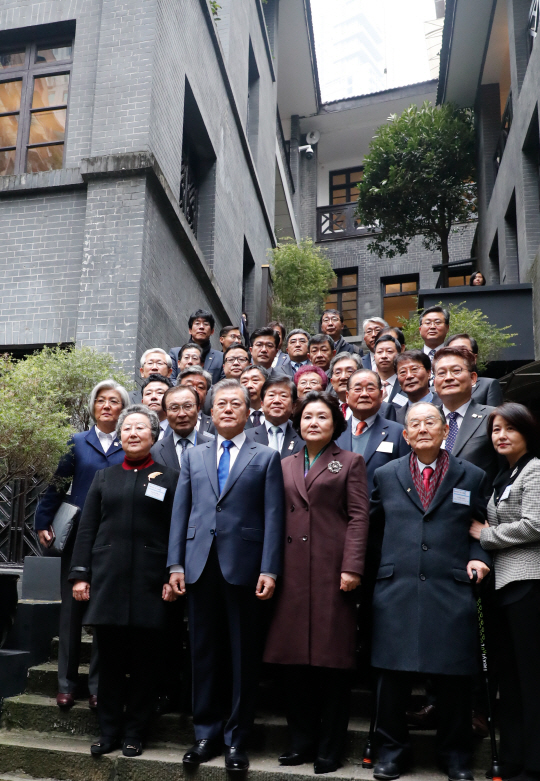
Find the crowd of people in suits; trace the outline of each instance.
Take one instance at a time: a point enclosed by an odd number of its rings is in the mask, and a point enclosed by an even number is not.
[[[125,756],[139,756],[155,708],[174,707],[181,685],[184,601],[187,605],[195,743],[184,755],[184,764],[196,766],[224,753],[228,771],[245,771],[262,662],[272,665],[284,699],[290,742],[278,762],[285,767],[312,763],[317,774],[337,771],[345,757],[352,673],[359,662],[369,668],[374,696],[375,778],[391,781],[407,771],[413,760],[408,727],[437,727],[439,764],[451,781],[472,781],[472,735],[487,735],[486,709],[480,688],[476,606],[472,583],[483,584],[489,635],[497,661],[503,779],[540,780],[540,672],[540,468],[537,421],[526,407],[505,401],[498,380],[477,376],[478,346],[472,334],[450,334],[449,313],[439,305],[423,311],[418,322],[423,349],[407,349],[403,332],[375,316],[362,323],[365,352],[343,338],[344,319],[336,309],[325,310],[315,335],[274,322],[252,332],[247,345],[245,323],[220,329],[220,352],[210,345],[216,321],[210,312],[198,309],[189,318],[189,342],[171,349],[149,348],[140,358],[140,388],[130,394],[112,379],[98,383],[88,405],[95,426],[74,438],[36,512],[35,528],[44,549],[52,543],[54,516],[66,499],[81,511],[63,552],[57,705],[69,709],[77,696],[82,625],[93,627],[94,640],[89,678],[90,707],[97,709],[101,736],[90,747],[94,756],[122,747]],[[411,688],[419,673],[426,683],[426,701],[419,711],[408,711]]]

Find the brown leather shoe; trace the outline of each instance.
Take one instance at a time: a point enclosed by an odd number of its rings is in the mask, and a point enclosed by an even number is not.
[[[408,726],[409,726],[415,729],[436,729],[437,725],[437,710],[435,705],[427,704],[421,708],[418,712],[407,712],[406,714]]]
[[[477,737],[482,738],[486,738],[489,734],[489,730],[486,716],[482,713],[477,711],[472,711],[472,728],[473,734]]]
[[[95,710],[97,707],[97,695],[91,695],[90,694],[88,703],[90,709]]]
[[[58,693],[56,699],[56,703],[58,707],[63,708],[71,708],[75,703],[75,699],[72,693]]]

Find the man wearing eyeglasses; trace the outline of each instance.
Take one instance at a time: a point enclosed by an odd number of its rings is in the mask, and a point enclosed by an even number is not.
[[[321,333],[326,334],[332,338],[336,350],[336,354],[345,351],[352,353],[356,353],[362,356],[364,351],[356,349],[352,344],[345,341],[342,335],[344,327],[344,318],[342,313],[335,309],[327,309],[323,314],[321,321]]]
[[[362,357],[362,361],[364,368],[369,369],[373,371],[377,371],[374,354],[375,344],[383,329],[388,327],[388,323],[383,319],[378,317],[374,317],[363,321],[363,330],[364,342],[368,349],[368,353]]]
[[[286,348],[290,361],[286,367],[282,367],[282,370],[293,377],[300,367],[310,364],[308,353],[308,348],[310,336],[304,329],[294,329],[287,335]]]
[[[165,415],[172,435],[166,436],[155,444],[150,452],[155,462],[178,470],[182,465],[182,458],[187,449],[209,442],[213,439],[196,430],[200,401],[196,390],[190,385],[172,387],[165,392],[161,400],[162,409]]]
[[[242,373],[248,366],[251,361],[248,348],[242,345],[236,344],[224,351],[223,369],[225,378],[239,380]]]
[[[172,372],[172,361],[169,355],[162,348],[150,348],[143,353],[140,360],[140,376],[142,380],[146,379],[152,374],[158,374],[166,377],[170,377]],[[130,404],[138,404],[142,403],[142,394],[140,388],[129,394]]]
[[[448,310],[444,309],[440,306],[433,306],[424,310],[420,316],[419,332],[424,342],[423,352],[429,357],[432,363],[436,352],[442,348],[448,333],[449,329],[450,316]]]

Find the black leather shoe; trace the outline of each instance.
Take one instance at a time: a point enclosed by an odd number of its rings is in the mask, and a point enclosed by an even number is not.
[[[215,757],[220,755],[222,750],[220,741],[207,739],[203,739],[197,741],[183,757],[183,763],[193,765],[197,765],[208,761]]]
[[[142,740],[135,738],[125,738],[123,742],[122,752],[124,756],[129,757],[133,757],[138,756],[142,754]]]
[[[280,765],[285,766],[298,766],[313,761],[313,755],[306,752],[291,752],[280,755],[278,759]]]
[[[454,768],[450,767],[448,770],[448,777],[449,781],[474,781],[474,777],[473,773],[470,769],[462,768]]]
[[[249,760],[245,751],[239,748],[230,746],[232,747],[225,747],[225,766],[228,771],[246,771],[249,767]]]
[[[90,749],[92,756],[98,756],[109,753],[120,747],[120,740],[117,738],[104,737],[100,737],[97,741],[92,744]]]
[[[323,774],[337,771],[342,765],[337,760],[329,759],[325,759],[320,757],[315,760],[314,765],[314,774]]]
[[[390,761],[377,762],[374,771],[374,778],[384,781],[389,781],[400,778],[401,773],[400,768],[397,763]]]
[[[407,711],[406,713],[407,723],[410,728],[417,729],[422,729],[429,730],[437,728],[437,710],[435,705],[425,704],[418,712]]]

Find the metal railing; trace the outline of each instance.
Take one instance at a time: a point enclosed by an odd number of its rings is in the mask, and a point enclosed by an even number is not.
[[[355,202],[333,206],[317,207],[316,232],[318,242],[342,239],[372,234],[378,230],[373,226],[364,226],[355,214],[356,206]]]
[[[46,486],[44,482],[37,478],[15,480],[3,486],[0,490],[0,569],[5,571],[22,565],[25,557],[31,555],[42,555],[33,527],[34,516],[40,494]]]

